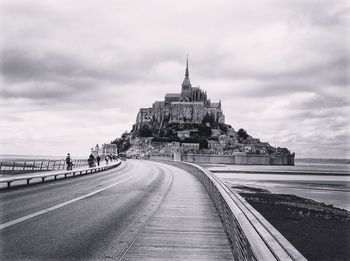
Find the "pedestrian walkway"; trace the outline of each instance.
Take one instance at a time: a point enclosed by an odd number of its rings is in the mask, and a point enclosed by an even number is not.
[[[233,258],[227,237],[217,212],[207,192],[200,182],[191,174],[183,170],[167,165],[166,167],[171,170],[174,176],[173,184],[169,192],[160,208],[135,243],[128,252],[123,260],[233,260]]]

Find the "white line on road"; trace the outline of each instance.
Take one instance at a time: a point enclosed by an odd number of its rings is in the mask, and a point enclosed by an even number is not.
[[[4,223],[0,224],[0,230],[11,226],[27,220],[32,218],[46,213],[63,207],[85,198],[92,196],[98,193],[118,185],[131,179],[134,176],[130,176],[130,177],[112,184],[108,186],[92,192],[87,194],[70,200],[53,206],[27,215]]]

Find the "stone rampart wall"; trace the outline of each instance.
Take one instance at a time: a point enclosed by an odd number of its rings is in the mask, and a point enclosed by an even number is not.
[[[294,165],[294,160],[295,154],[287,155],[227,155],[205,154],[181,154],[181,161],[193,163],[221,164],[244,165]]]

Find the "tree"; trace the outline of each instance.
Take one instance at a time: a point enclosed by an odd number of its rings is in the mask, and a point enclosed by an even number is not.
[[[154,136],[152,134],[152,130],[146,125],[142,125],[140,129],[139,130],[139,136],[142,137],[150,137]]]
[[[126,131],[122,134],[121,138],[122,140],[126,139],[127,135],[128,137],[128,132]]]
[[[243,140],[247,139],[249,135],[248,134],[245,130],[241,128],[242,129],[239,129],[237,133],[239,137],[243,139]]]
[[[198,128],[198,132],[199,136],[204,137],[210,137],[212,134],[212,132],[211,128],[205,125],[199,125]]]
[[[211,125],[212,125],[215,120],[213,115],[209,113],[206,113],[206,114],[202,121],[203,124],[208,123]]]
[[[225,133],[227,133],[228,130],[228,126],[225,124],[219,123],[219,126],[220,130],[224,132]]]
[[[200,139],[199,142],[199,148],[202,149],[208,149],[208,143],[207,139]]]
[[[111,142],[111,144],[115,144],[115,145],[119,146],[120,142],[121,144],[121,139],[119,138],[117,138]]]
[[[129,139],[127,137],[127,133],[122,135],[122,138],[116,138],[113,142],[112,140],[111,144],[116,144],[119,152],[121,152],[125,151],[130,148],[131,145]]]

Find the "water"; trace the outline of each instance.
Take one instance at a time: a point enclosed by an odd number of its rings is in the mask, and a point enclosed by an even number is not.
[[[236,185],[243,185],[262,188],[271,191],[272,193],[291,194],[311,199],[345,209],[350,210],[350,173],[349,164],[330,164],[308,163],[298,163],[297,161],[296,166],[250,166],[228,165],[206,165],[208,169],[217,171],[215,175],[231,186]],[[247,173],[247,171],[258,171],[262,173]],[[225,173],[219,171],[229,171],[231,170],[235,172]],[[280,174],[281,171],[286,173]]]

